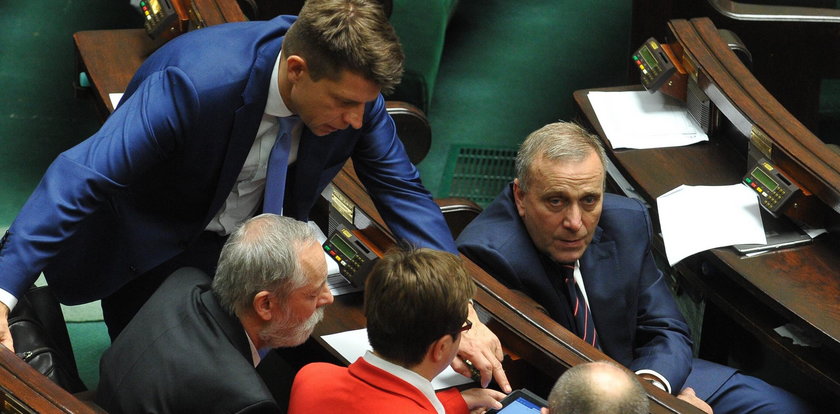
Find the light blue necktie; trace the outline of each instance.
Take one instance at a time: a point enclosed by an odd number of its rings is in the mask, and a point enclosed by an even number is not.
[[[270,153],[267,167],[263,207],[263,212],[268,213],[281,214],[282,212],[291,140],[292,129],[300,119],[296,116],[278,118],[280,128],[274,145]]]

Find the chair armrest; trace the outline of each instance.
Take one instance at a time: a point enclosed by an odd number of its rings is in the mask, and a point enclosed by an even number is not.
[[[401,140],[405,148],[411,162],[416,165],[423,160],[430,150],[431,144],[431,127],[425,113],[414,105],[406,102],[390,100],[386,102],[386,110],[395,122],[397,133]]]
[[[435,201],[439,206],[444,216],[453,238],[457,238],[460,233],[482,210],[480,206],[471,200],[464,198],[456,197],[437,198]]]
[[[830,23],[840,23],[840,10],[824,8],[768,5],[742,3],[729,0],[707,0],[710,5],[718,11],[722,15],[735,20],[754,21],[797,22]]]

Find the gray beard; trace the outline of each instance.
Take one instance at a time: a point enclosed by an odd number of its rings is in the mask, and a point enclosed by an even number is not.
[[[314,312],[308,319],[302,322],[290,321],[288,317],[282,321],[275,324],[271,324],[260,332],[259,336],[262,342],[271,348],[287,347],[291,347],[299,345],[306,341],[312,333],[317,324],[323,319],[325,308],[321,307]]]

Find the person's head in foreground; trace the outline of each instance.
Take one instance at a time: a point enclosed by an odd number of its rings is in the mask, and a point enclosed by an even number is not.
[[[548,398],[549,408],[542,410],[543,414],[553,413],[566,414],[647,414],[649,407],[648,397],[635,375],[617,364],[607,361],[598,361],[576,365],[564,372],[555,384]]]
[[[390,252],[380,259],[366,279],[364,305],[369,340],[375,354],[388,361],[414,371],[430,381],[447,367],[456,356],[462,334],[470,329],[472,324],[468,319],[468,304],[475,291],[475,286],[460,257],[447,252],[422,248]],[[472,389],[461,392],[470,409],[481,407],[500,408],[498,401],[505,395],[497,391],[485,389]]]

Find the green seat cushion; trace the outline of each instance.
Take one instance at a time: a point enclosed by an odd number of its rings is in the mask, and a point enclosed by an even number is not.
[[[388,98],[408,102],[428,112],[444,46],[446,28],[450,18],[457,5],[457,0],[394,0],[391,21],[401,41],[406,56],[404,80]]]

